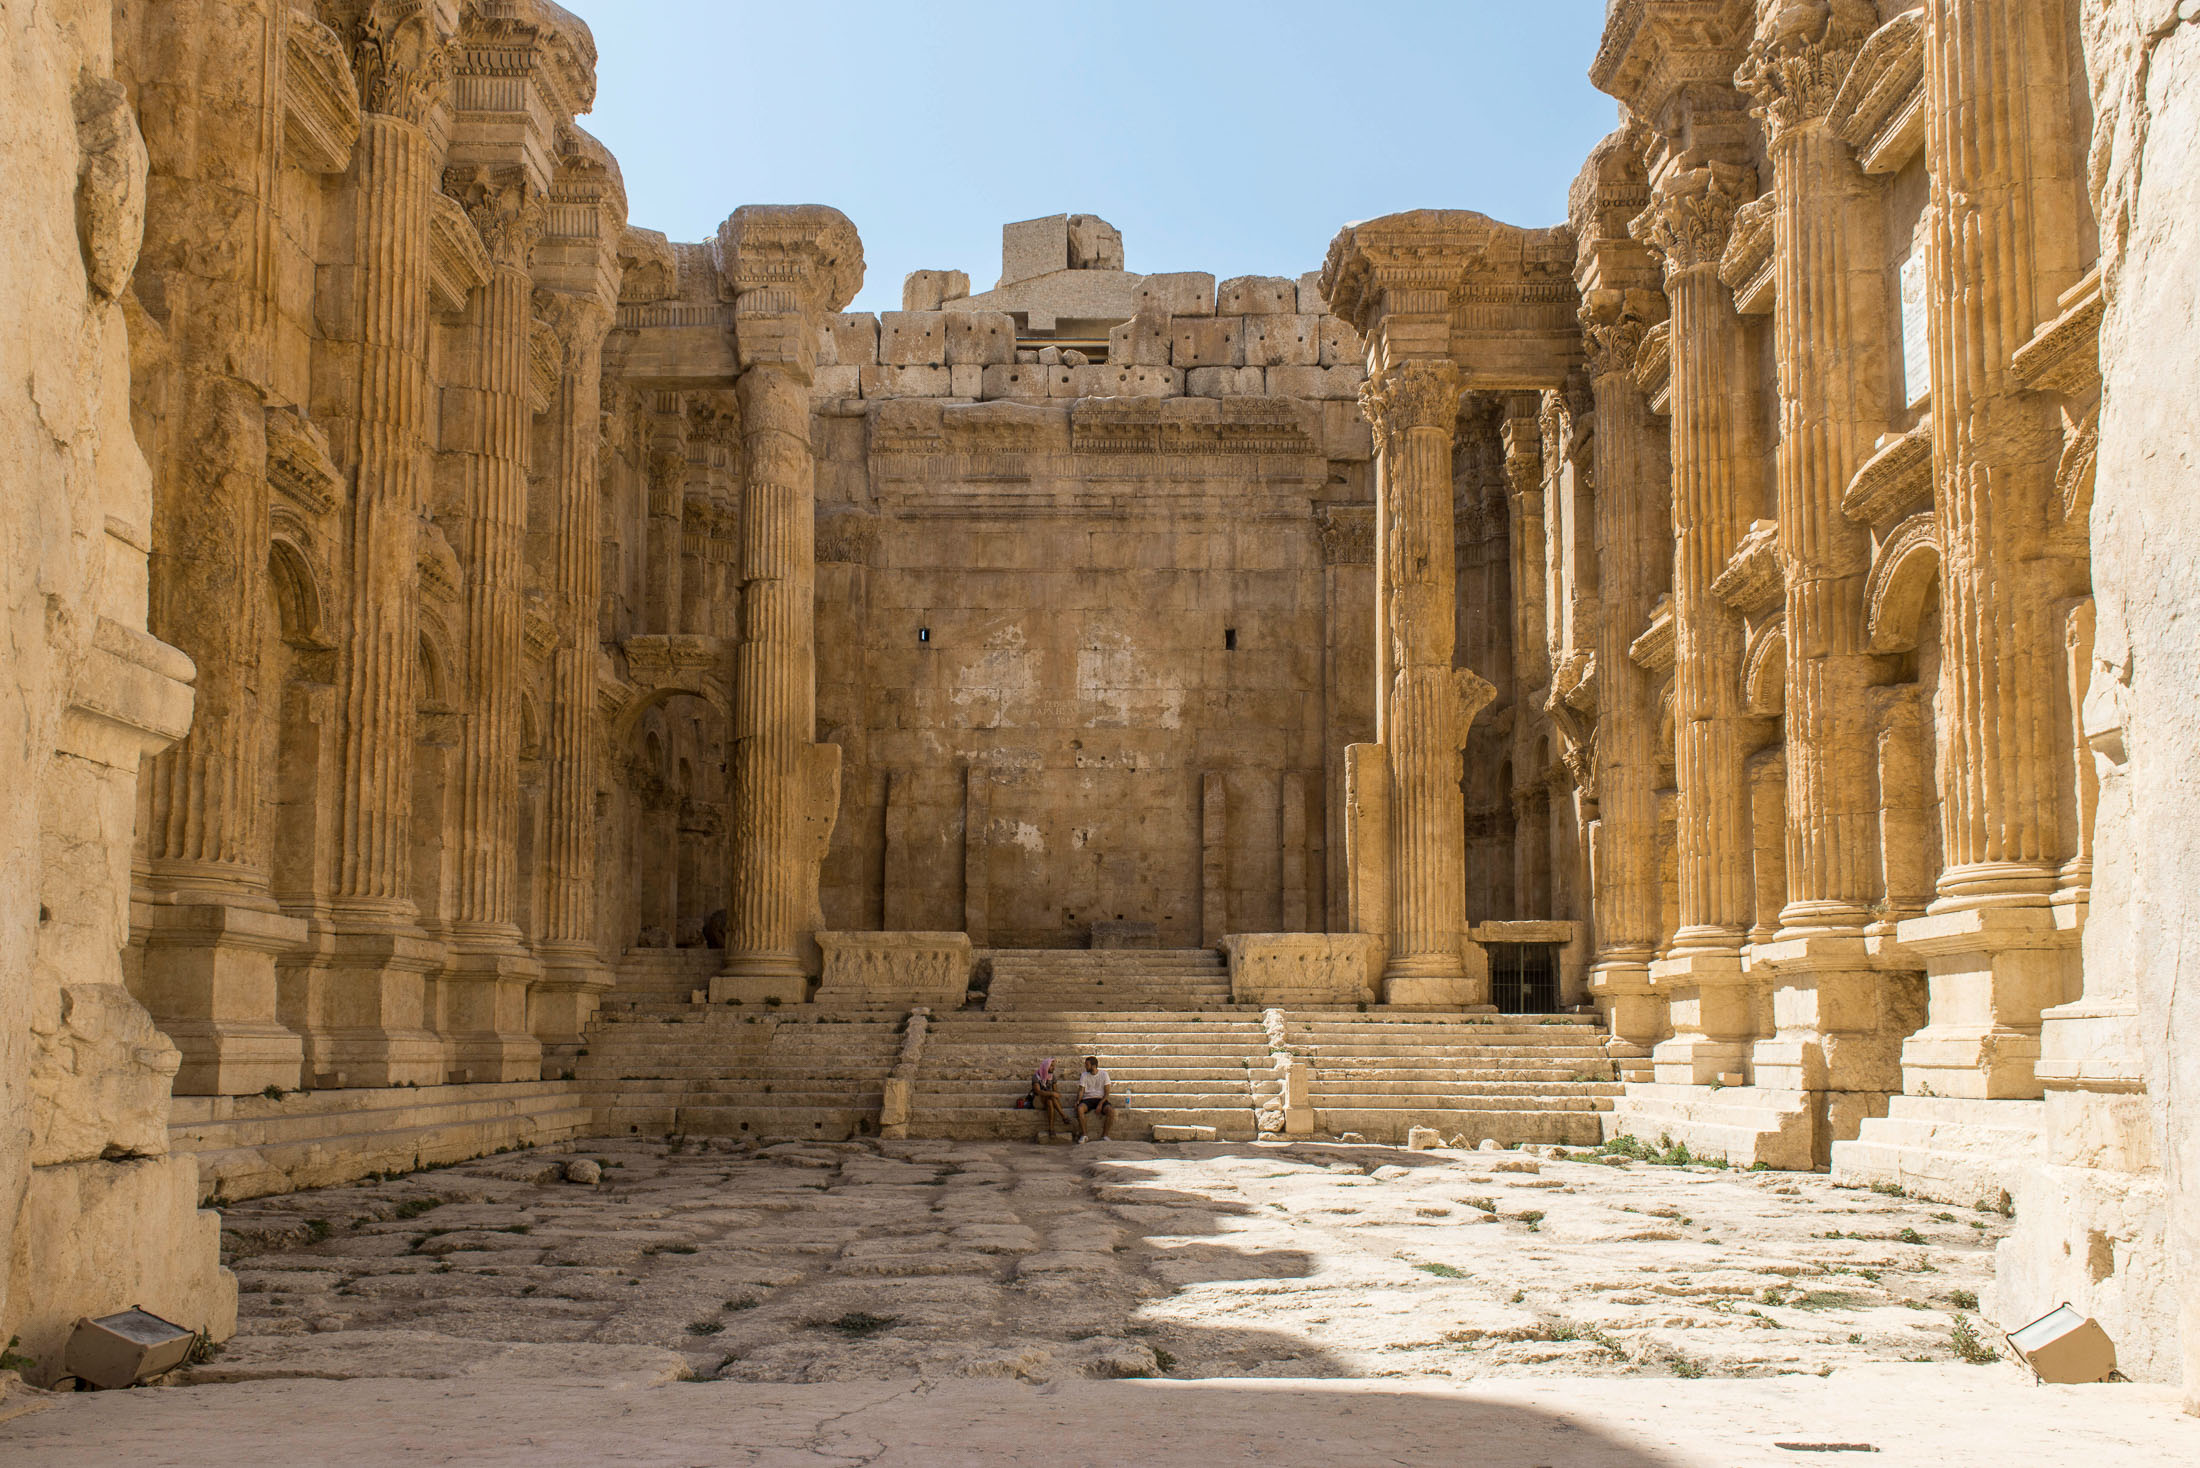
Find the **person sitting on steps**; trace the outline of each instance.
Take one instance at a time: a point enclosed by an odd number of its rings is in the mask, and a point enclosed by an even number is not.
[[[1099,1067],[1097,1057],[1088,1055],[1084,1060],[1082,1073],[1079,1078],[1079,1094],[1075,1142],[1080,1145],[1086,1140],[1085,1117],[1089,1112],[1098,1111],[1101,1118],[1101,1140],[1108,1140],[1114,1110],[1110,1096],[1110,1079],[1108,1073]]]
[[[1058,1120],[1067,1125],[1069,1120],[1062,1109],[1055,1076],[1055,1060],[1050,1057],[1044,1060],[1034,1072],[1026,1096],[1015,1103],[1019,1109],[1032,1109],[1040,1111],[1046,1128],[1046,1139],[1051,1142],[1057,1134],[1055,1124]]]

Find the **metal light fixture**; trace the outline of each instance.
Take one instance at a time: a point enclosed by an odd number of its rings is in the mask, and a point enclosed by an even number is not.
[[[138,1308],[96,1319],[80,1318],[67,1343],[64,1354],[63,1374],[101,1389],[125,1388],[173,1369],[184,1362],[196,1337],[195,1332]]]
[[[2041,1382],[2056,1384],[2083,1384],[2104,1381],[2116,1372],[2114,1344],[2095,1320],[2081,1315],[2066,1302],[2042,1317],[2008,1334],[2010,1344],[2032,1369]]]

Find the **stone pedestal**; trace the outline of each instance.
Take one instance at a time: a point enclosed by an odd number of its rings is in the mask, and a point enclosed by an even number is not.
[[[1740,1086],[1747,1080],[1756,1009],[1752,979],[1739,955],[1705,953],[1662,960],[1650,965],[1651,982],[1665,997],[1668,1021],[1675,1033],[1652,1049],[1653,1071],[1658,1084]]]
[[[313,962],[282,975],[280,999],[283,1019],[305,1037],[305,1076],[310,1088],[442,1084],[446,1075],[443,1040],[428,1027],[425,977],[445,963],[445,949],[414,930],[394,929],[337,931]]]
[[[543,1046],[530,1030],[529,988],[542,975],[542,965],[528,954],[474,950],[457,952],[440,978],[444,996],[441,1019],[447,1054],[446,1081],[458,1084],[541,1079],[543,1071]]]
[[[1971,908],[1901,922],[1897,933],[1904,948],[1927,962],[1931,995],[1930,1024],[1910,1037],[1901,1052],[1904,1091],[1914,1094],[1983,1099],[2034,1098],[2043,1094],[2034,1069],[2039,1059],[2042,1012],[2064,1001],[2078,986],[2077,935],[2057,926],[2052,909],[2037,907]]]
[[[184,1056],[174,1087],[178,1094],[239,1095],[257,1092],[271,1085],[290,1090],[299,1086],[304,1048],[300,1035],[277,1021],[276,955],[303,943],[307,924],[269,909],[212,903],[155,904],[146,914],[146,964],[134,989]]]

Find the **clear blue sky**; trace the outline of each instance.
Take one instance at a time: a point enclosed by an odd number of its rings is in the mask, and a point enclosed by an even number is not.
[[[1563,221],[1568,188],[1589,148],[1615,124],[1616,106],[1585,81],[1603,23],[1604,0],[689,0],[562,0],[592,26],[602,58],[597,109],[584,122],[621,159],[635,223],[686,240],[707,238],[737,204],[817,202],[842,208],[861,230],[869,268],[857,309],[899,309],[901,277],[917,268],[965,269],[982,291],[998,277],[1001,223],[1062,212],[1098,213],[1123,231],[1129,270],[1294,275],[1317,267],[1342,223],[1415,207],[1465,207],[1531,227]]]

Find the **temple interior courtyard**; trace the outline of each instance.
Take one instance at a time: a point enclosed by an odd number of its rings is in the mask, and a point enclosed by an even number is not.
[[[0,0],[0,617],[0,1456],[44,1463],[296,1461],[907,1463],[1023,1461],[1418,1462],[1723,1466],[1863,1450],[1910,1462],[2193,1463],[2200,1440],[2200,977],[2182,958],[2199,902],[2200,8],[2181,0],[1609,0],[1587,77],[1617,108],[1555,221],[1499,222],[1462,198],[1350,223],[1296,276],[1129,271],[1139,243],[1088,212],[1001,222],[1000,257],[908,273],[898,311],[851,311],[867,271],[857,206],[731,200],[714,235],[681,241],[631,217],[618,159],[588,131],[601,40],[552,0]],[[101,1389],[91,1344],[135,1308],[179,1355]],[[2062,1308],[2112,1349],[2114,1369],[2062,1382],[2028,1325]]]

